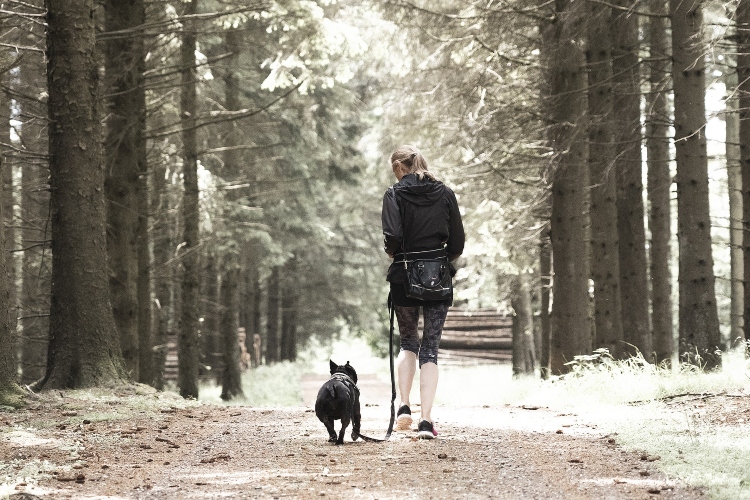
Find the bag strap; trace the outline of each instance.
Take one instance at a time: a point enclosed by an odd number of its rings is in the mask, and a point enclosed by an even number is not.
[[[395,306],[394,306],[391,294],[389,292],[387,304],[389,310],[390,322],[389,351],[390,369],[392,393],[389,425],[385,437],[382,439],[374,438],[358,433],[359,437],[368,442],[384,442],[390,439],[393,430],[395,419],[395,408],[396,390],[393,351],[394,327]]]

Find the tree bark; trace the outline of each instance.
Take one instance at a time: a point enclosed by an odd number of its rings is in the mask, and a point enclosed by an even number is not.
[[[200,213],[197,162],[196,112],[197,108],[195,55],[196,41],[195,21],[187,18],[183,23],[181,54],[181,110],[183,153],[183,178],[184,186],[183,207],[184,233],[181,257],[183,268],[181,317],[178,342],[179,392],[182,397],[198,398],[199,359],[198,336],[199,321],[198,314],[199,268],[199,223]],[[184,16],[194,16],[197,12],[197,0],[188,0],[185,4]]]
[[[238,342],[239,312],[239,287],[241,248],[245,244],[244,235],[232,228],[229,232],[229,240],[225,252],[224,274],[221,287],[222,293],[222,335],[224,367],[222,381],[222,399],[227,400],[243,396],[241,381],[241,350]],[[224,74],[225,94],[225,108],[231,112],[241,109],[240,94],[239,58],[242,47],[242,31],[235,29],[227,29],[224,34],[224,44],[228,53],[226,70]],[[224,154],[224,178],[228,181],[240,180],[241,156],[237,147],[240,143],[240,132],[236,122],[230,121],[227,125],[225,143],[228,147]],[[230,206],[225,207],[225,220],[231,221],[231,207],[239,202],[239,192],[232,191],[226,195]]]
[[[173,209],[165,178],[166,172],[165,165],[156,165],[153,177],[153,197],[151,201],[151,212],[156,218],[153,236],[154,256],[154,270],[155,316],[155,327],[153,360],[154,366],[154,387],[163,391],[165,382],[163,377],[167,351],[167,344],[172,331],[172,323],[174,303],[172,299],[172,289],[174,285],[174,266],[170,263],[174,239],[171,236],[172,226],[169,214]]]
[[[52,296],[50,316],[50,339],[46,374],[39,386],[46,388],[80,388],[115,384],[127,381],[109,299],[106,246],[105,204],[103,194],[104,180],[97,108],[97,65],[95,50],[94,0],[47,0],[47,54],[48,58],[50,175],[52,219]]]
[[[152,204],[153,178],[149,170],[147,144],[143,134],[146,128],[146,93],[143,79],[145,70],[145,57],[141,57],[140,84],[138,91],[138,109],[142,110],[140,117],[140,128],[141,136],[137,145],[138,159],[138,168],[137,205],[139,209],[138,225],[136,229],[138,270],[137,294],[138,318],[139,382],[153,385],[155,380],[154,355],[154,324],[153,297],[154,289],[152,277],[152,265],[154,257],[153,233],[150,229],[152,217],[150,210]],[[144,52],[146,47],[140,47]]]
[[[10,316],[10,329],[13,339],[14,348],[17,341],[16,334],[18,311],[17,275],[15,261],[16,253],[12,252],[16,245],[15,239],[16,235],[15,228],[17,223],[14,214],[14,207],[15,203],[14,196],[15,191],[13,156],[7,148],[3,147],[0,153],[0,165],[2,173],[2,189],[3,195],[2,199],[4,214],[2,221],[6,248],[5,254],[8,285],[8,308]],[[11,112],[10,99],[5,91],[0,91],[0,133],[0,144],[11,144],[10,131],[10,120]],[[2,84],[7,85],[7,73],[3,73]],[[6,23],[0,22],[0,28]]]
[[[669,134],[670,112],[668,92],[671,84],[669,65],[670,52],[667,37],[666,0],[654,0],[651,4],[651,12],[655,15],[649,19],[650,56],[649,71],[650,92],[647,97],[646,133],[647,137],[648,188],[650,241],[650,263],[652,296],[653,340],[653,347],[656,362],[671,361],[673,350],[673,323],[671,270],[670,266],[671,210],[670,190],[672,182],[670,170]]]
[[[522,272],[513,279],[513,289],[511,297],[511,305],[514,310],[512,332],[512,364],[514,376],[534,374],[535,368],[535,360],[533,334],[533,316],[531,302],[531,289],[528,275]]]
[[[280,359],[283,361],[295,361],[297,356],[297,341],[296,337],[297,329],[297,310],[299,306],[299,292],[296,290],[299,284],[296,278],[298,276],[296,264],[296,260],[292,259],[287,265],[287,272],[284,278],[284,288],[282,292],[281,306],[282,308],[281,320],[282,324],[281,328]]]
[[[44,118],[48,113],[47,105],[34,99],[19,100],[22,122],[20,135],[22,151],[19,155],[19,164],[21,171],[21,246],[24,250],[21,256],[20,342],[22,383],[30,384],[43,378],[46,369],[49,332],[49,318],[51,285],[50,278],[49,216],[50,212],[49,171],[43,159],[48,153],[48,121]],[[29,51],[25,54],[20,66],[19,89],[34,95],[46,91],[45,62],[42,54]],[[42,34],[35,31],[42,27],[33,26],[32,31],[41,38]]]
[[[574,37],[582,31],[585,12],[584,2],[558,1],[556,5],[556,18],[550,28],[553,32],[545,36],[546,59],[549,63],[550,112],[553,124],[550,131],[550,140],[554,157],[552,184],[551,241],[554,260],[551,354],[550,365],[552,373],[558,374],[567,371],[565,363],[573,360],[575,356],[589,353],[591,349],[591,331],[588,294],[590,270],[586,237],[587,215],[586,197],[588,153],[585,134],[586,86],[585,56]]]
[[[718,353],[720,338],[714,282],[713,261],[711,244],[707,163],[705,101],[705,48],[702,42],[702,2],[698,0],[670,0],[670,13],[672,21],[672,37],[675,137],[677,173],[679,264],[679,324],[680,352],[691,362],[710,370],[721,365],[721,357]]]
[[[126,368],[133,378],[138,381],[140,357],[139,348],[138,295],[139,263],[138,259],[139,191],[139,178],[143,170],[140,148],[145,121],[145,100],[143,96],[144,48],[142,35],[110,37],[105,43],[105,60],[108,100],[107,134],[105,142],[106,160],[105,190],[108,221],[107,242],[110,273],[110,296]],[[132,29],[145,23],[145,11],[143,0],[106,0],[104,6],[106,31],[113,32]]]
[[[743,344],[744,338],[743,319],[744,297],[744,268],[742,243],[743,237],[742,219],[743,214],[741,157],[740,144],[740,130],[739,107],[737,93],[738,80],[736,68],[731,68],[732,56],[737,51],[736,46],[731,45],[726,54],[727,62],[727,67],[724,74],[727,93],[725,101],[726,109],[725,119],[726,127],[726,141],[727,179],[729,210],[730,252],[730,330],[728,339],[722,339],[723,350]],[[728,37],[736,39],[736,31]]]
[[[221,288],[221,328],[223,355],[222,393],[221,398],[226,401],[244,396],[241,380],[240,357],[240,348],[238,342],[238,276],[239,272],[237,262],[232,258],[225,266]]]
[[[205,356],[205,363],[211,368],[211,375],[217,383],[221,383],[223,375],[223,351],[222,340],[220,310],[225,305],[220,294],[220,278],[221,274],[218,268],[216,252],[208,252],[205,258],[204,286],[205,290],[202,307],[204,320],[202,326],[203,352]]]
[[[10,313],[13,309],[10,302],[10,286],[13,282],[8,279],[6,258],[0,258],[0,405],[19,407],[24,405],[23,393],[17,382],[16,377],[15,349],[13,339],[13,331]],[[6,198],[10,193],[6,189],[4,181],[0,186],[0,222],[5,223]],[[0,252],[7,253],[5,229],[0,231]],[[0,109],[9,110],[3,94],[0,94]],[[0,158],[0,168],[4,173],[8,168],[5,163],[4,153]],[[8,122],[9,113],[3,113],[3,121]]]
[[[620,273],[618,249],[617,190],[613,137],[612,48],[610,33],[611,7],[600,3],[588,2],[587,40],[589,127],[589,165],[591,188],[590,194],[591,252],[591,276],[594,283],[594,347],[605,348],[617,359],[621,358],[623,344],[622,313],[620,298]]]
[[[280,361],[280,322],[281,324],[280,312],[281,290],[279,285],[280,275],[280,267],[277,266],[272,269],[268,284],[268,291],[267,334],[265,358],[267,364]]]
[[[552,285],[552,263],[551,246],[549,228],[549,222],[542,231],[540,238],[540,294],[541,298],[540,303],[540,324],[541,336],[540,363],[539,361],[541,378],[545,380],[549,378],[550,372],[550,343],[551,339],[550,310],[550,300]]]
[[[245,245],[241,251],[241,255],[242,269],[241,273],[240,310],[240,326],[246,328],[246,348],[251,354],[253,351],[253,335],[260,332],[260,327],[256,320],[258,317],[257,302],[256,298],[259,294],[258,286],[257,265],[255,258],[258,246],[250,242]]]
[[[622,9],[613,9],[612,26],[613,45],[614,111],[618,118],[615,122],[616,167],[618,190],[617,195],[622,323],[624,341],[633,347],[625,346],[625,352],[634,356],[633,346],[648,360],[652,359],[652,340],[649,317],[648,286],[643,196],[641,144],[639,52],[638,29],[638,15],[634,12],[637,0],[617,0],[613,3]]]
[[[743,304],[743,323],[744,341],[750,340],[750,284],[750,0],[740,0],[736,12],[737,36],[737,62],[739,113],[739,135],[741,179],[743,238],[742,242],[743,258],[743,289],[744,293]]]
[[[138,205],[140,209],[136,233],[137,243],[138,272],[137,285],[138,325],[139,377],[139,382],[147,384],[154,384],[155,377],[154,366],[154,339],[153,335],[154,321],[152,302],[153,285],[151,275],[152,271],[153,253],[152,233],[149,228],[150,224],[150,215],[148,211],[151,204],[151,178],[148,171],[145,140],[141,139],[138,145],[139,161]],[[145,109],[145,93],[141,93],[143,99],[143,109]]]

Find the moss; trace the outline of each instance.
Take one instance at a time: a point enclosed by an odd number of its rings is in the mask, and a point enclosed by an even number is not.
[[[21,408],[27,405],[26,394],[18,385],[12,384],[13,385],[0,387],[0,406],[5,406],[15,408]]]

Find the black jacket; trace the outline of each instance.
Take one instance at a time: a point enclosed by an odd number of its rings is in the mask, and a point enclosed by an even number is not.
[[[404,250],[402,244],[406,233],[406,251],[436,250],[444,248],[450,260],[456,260],[464,250],[465,238],[464,230],[455,195],[452,190],[439,181],[433,181],[425,176],[421,180],[414,174],[408,174],[386,191],[383,201],[382,218],[385,251],[391,256]],[[392,283],[404,283],[405,277],[401,265],[392,264],[389,269],[387,279]]]

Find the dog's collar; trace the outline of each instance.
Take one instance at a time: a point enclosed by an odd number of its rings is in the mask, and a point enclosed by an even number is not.
[[[339,372],[336,373],[332,374],[331,378],[334,379],[334,378],[346,384],[350,385],[358,392],[360,391],[351,377],[343,373]]]

